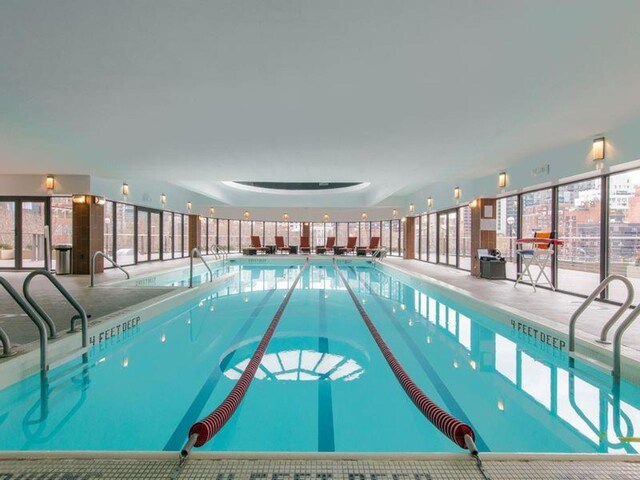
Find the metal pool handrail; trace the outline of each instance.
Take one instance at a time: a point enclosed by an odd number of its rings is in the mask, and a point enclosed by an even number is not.
[[[262,360],[264,354],[284,312],[287,305],[304,271],[309,266],[306,261],[287,293],[247,366],[231,391],[220,405],[210,414],[205,418],[192,426],[189,432],[188,440],[180,453],[182,464],[194,446],[199,447],[208,442],[214,435],[220,431],[235,412],[247,391]]]
[[[619,308],[607,323],[602,328],[599,341],[601,343],[606,343],[609,330],[620,318],[631,304],[634,296],[634,289],[632,284],[626,277],[616,274],[612,274],[603,280],[583,303],[579,306],[570,319],[569,332],[569,352],[575,351],[575,329],[578,318],[594,300],[612,281],[617,280],[621,281],[627,288],[627,299]]]
[[[90,281],[90,287],[94,287],[95,263],[98,256],[102,256],[103,258],[107,260],[115,267],[124,272],[128,279],[130,279],[130,274],[122,267],[111,258],[101,251],[96,251],[92,257],[90,275],[91,280]]]
[[[39,333],[40,357],[41,371],[45,373],[47,364],[47,330],[42,320],[34,310],[24,300],[5,278],[0,276],[0,285],[2,285],[7,292],[37,327]],[[6,338],[2,340],[4,351],[4,356],[12,356],[10,339],[2,329],[0,329],[0,338],[3,334]],[[54,327],[54,334],[55,332],[55,325]]]
[[[412,380],[395,357],[379,333],[345,277],[335,264],[334,258],[334,267],[372,336],[388,364],[399,382],[407,394],[416,406],[433,425],[461,448],[468,449],[473,457],[478,458],[478,452],[475,443],[475,435],[473,430],[470,426],[459,420],[442,409],[425,394]]]
[[[190,269],[189,284],[189,288],[193,288],[193,262],[194,254],[198,256],[209,272],[210,276],[210,282],[214,281],[213,280],[213,273],[211,269],[207,263],[204,259],[199,249],[197,248],[193,248],[190,253]]]
[[[82,330],[82,348],[85,349],[88,347],[88,318],[85,310],[54,276],[54,275],[45,270],[36,270],[28,275],[24,280],[23,289],[23,293],[26,300],[40,316],[48,323],[54,324],[49,316],[39,304],[32,296],[30,292],[30,283],[36,276],[41,275],[47,278],[56,288],[76,311],[80,315]],[[86,351],[82,354],[86,359]]]

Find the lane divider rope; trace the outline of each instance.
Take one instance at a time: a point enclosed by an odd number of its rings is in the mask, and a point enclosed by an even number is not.
[[[305,262],[275,314],[272,321],[244,371],[231,391],[216,409],[203,419],[197,422],[190,428],[188,441],[180,452],[182,464],[194,446],[199,447],[205,444],[220,431],[235,412],[247,391],[262,360],[264,354],[282,316],[291,296],[308,264]]]
[[[372,336],[400,384],[416,406],[433,425],[461,448],[468,449],[473,455],[477,455],[477,450],[475,446],[475,435],[471,427],[448,413],[431,400],[415,383],[409,376],[395,357],[377,330],[366,311],[353,291],[348,282],[336,264],[334,258],[334,266]]]

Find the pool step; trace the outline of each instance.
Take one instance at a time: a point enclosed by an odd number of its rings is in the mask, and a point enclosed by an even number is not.
[[[89,349],[89,347],[82,347],[73,350],[66,355],[49,363],[48,365],[49,371],[54,369],[61,365],[62,365],[75,358],[86,353]]]
[[[569,352],[568,356],[593,368],[599,371],[604,373],[611,374],[612,368],[610,365],[583,354],[573,351],[575,352]],[[579,367],[574,363],[573,369],[583,372],[591,377],[591,378],[599,380],[594,373]]]

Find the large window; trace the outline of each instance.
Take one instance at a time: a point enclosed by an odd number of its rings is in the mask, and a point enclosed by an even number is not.
[[[209,254],[209,248],[207,229],[207,217],[199,217],[200,227],[200,237],[198,243],[198,247],[203,255]]]
[[[289,224],[289,245],[300,245],[300,238],[302,231],[302,223],[298,222],[293,222]]]
[[[429,214],[428,227],[429,228],[428,235],[428,254],[427,261],[435,263],[437,260],[437,214],[433,213],[434,214]]]
[[[311,231],[311,245],[316,246],[325,245],[325,223],[313,223]]]
[[[414,226],[414,245],[413,258],[417,259],[421,259],[420,250],[420,230],[421,226],[420,221],[421,217],[418,216],[413,218]]]
[[[382,247],[386,248],[388,252],[391,252],[391,221],[381,221],[381,243]]]
[[[255,221],[253,222],[252,223],[252,235],[260,237],[261,244],[265,246],[264,239],[264,222],[262,221]]]
[[[369,222],[360,222],[360,231],[359,235],[360,235],[359,241],[360,245],[365,246],[369,246],[370,242],[371,233],[370,224]]]
[[[428,235],[429,221],[428,223],[429,215],[421,215],[420,218],[420,231],[419,258],[424,261],[427,261],[428,257],[427,253],[428,243]]]
[[[348,233],[348,223],[344,222],[340,222],[338,223],[337,224],[337,232],[336,245],[338,246],[342,246],[346,245],[347,241]]]
[[[391,223],[391,246],[390,255],[402,255],[401,236],[401,231],[403,227],[401,220],[392,220]]]
[[[212,247],[218,244],[217,219],[213,218],[207,218],[208,233],[207,238],[207,242],[209,253],[212,253]]]
[[[357,222],[349,222],[348,227],[348,237],[356,237],[357,241],[356,240],[356,245],[359,245],[359,223]]]
[[[240,220],[229,220],[229,252],[240,252]]]
[[[512,279],[516,279],[517,273],[517,268],[516,241],[518,237],[518,196],[512,196],[501,198],[497,200],[497,248],[506,260],[506,277]]]
[[[377,222],[371,222],[370,227],[370,233],[371,237],[380,237],[380,222],[376,221]]]
[[[289,223],[287,222],[277,222],[276,231],[276,236],[280,236],[283,237],[284,242],[285,246],[290,244],[289,243]]]
[[[251,246],[252,225],[252,221],[241,221],[241,242],[240,244],[242,248],[245,248]]]
[[[609,274],[618,274],[626,276],[633,283],[636,294],[635,304],[640,303],[640,250],[640,169],[609,176],[608,247]],[[608,298],[617,302],[623,302],[626,297],[626,290],[617,282],[612,282],[608,290]]]
[[[532,238],[536,232],[549,232],[553,230],[552,202],[552,189],[545,189],[521,195],[521,236],[524,238]],[[544,271],[548,278],[552,279],[552,266],[547,266]],[[535,279],[540,271],[536,267],[532,267],[531,272]],[[522,281],[529,281],[526,277]],[[540,282],[544,282],[544,278],[541,278]]]
[[[116,226],[117,230],[116,241],[116,256],[115,260],[121,265],[129,265],[134,263],[134,235],[135,229],[134,220],[135,210],[134,206],[120,203],[116,203]]]
[[[16,233],[16,202],[12,201],[0,201],[0,267],[5,268],[14,268],[16,265],[16,253],[15,249],[16,245],[15,239]]]
[[[138,210],[137,215],[137,262],[149,261],[149,212],[142,210]]]
[[[264,244],[267,245],[271,245],[271,246],[275,245],[276,227],[276,222],[272,222],[266,221],[264,229]]]
[[[160,260],[160,228],[161,230],[160,221],[160,212],[150,212],[150,260]]]
[[[600,282],[600,250],[601,204],[601,178],[596,179],[560,186],[557,190],[557,202],[558,218],[557,235],[565,242],[562,247],[557,248],[557,275],[556,288],[589,295]]]
[[[163,254],[162,258],[165,260],[171,259],[173,255],[173,214],[170,212],[163,212],[162,215],[163,228],[162,232],[163,238],[162,244],[163,250]]]
[[[468,206],[464,206],[459,209],[459,235],[458,264],[459,268],[466,270],[471,270],[471,208]]]
[[[107,201],[104,206],[104,250],[107,256],[114,258],[114,230],[115,226],[114,217],[115,205],[113,202]],[[112,265],[108,262],[104,262],[105,268]]]
[[[229,221],[226,219],[218,219],[218,244],[224,251],[229,251]]]
[[[173,246],[174,258],[179,258],[183,256],[183,215],[178,213],[174,213],[173,216],[174,223],[173,236]]]

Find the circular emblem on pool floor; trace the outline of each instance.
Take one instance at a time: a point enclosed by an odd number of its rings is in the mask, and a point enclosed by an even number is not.
[[[339,340],[322,337],[287,337],[273,339],[266,352],[255,375],[257,380],[298,381],[353,381],[361,377],[368,362],[366,353],[349,343]],[[219,365],[227,378],[235,380],[239,379],[247,366],[253,353],[257,347],[258,342],[252,342],[228,353]]]

